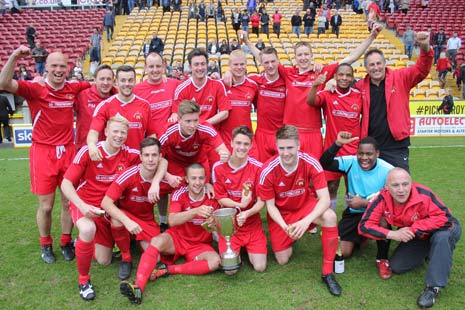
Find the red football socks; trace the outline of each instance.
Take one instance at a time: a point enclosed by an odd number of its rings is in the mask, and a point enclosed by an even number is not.
[[[323,260],[322,275],[325,275],[333,273],[333,266],[338,244],[338,230],[337,226],[333,227],[321,227],[322,234],[321,239],[323,254]]]
[[[112,226],[111,229],[114,240],[120,251],[122,256],[122,261],[129,262],[133,261],[130,252],[130,235],[129,233],[124,226]]]
[[[82,240],[82,239],[78,238],[75,245],[76,263],[79,275],[79,279],[78,280],[79,284],[84,284],[90,279],[89,272],[91,266],[94,250],[94,241],[88,242]]]
[[[176,265],[172,265],[168,266],[168,270],[170,274],[176,274],[197,275],[201,275],[209,273],[210,271],[207,260],[201,260],[197,261],[192,261],[187,263]]]
[[[40,244],[42,247],[45,246],[51,246],[53,244],[53,240],[51,236],[46,236],[48,237],[40,237]]]
[[[159,250],[155,247],[153,245],[149,245],[149,246],[146,250],[141,257],[137,271],[135,284],[136,283],[143,292],[147,282],[157,263],[159,255]]]
[[[71,234],[66,234],[62,233],[60,237],[61,246],[65,246],[69,244],[70,243],[71,243],[72,238]]]

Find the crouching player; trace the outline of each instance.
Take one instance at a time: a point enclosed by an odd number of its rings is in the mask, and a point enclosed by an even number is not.
[[[111,225],[114,239],[120,250],[122,257],[122,262],[119,269],[118,275],[120,279],[125,279],[129,278],[132,267],[132,259],[130,251],[130,234],[135,235],[135,239],[139,241],[143,249],[146,249],[151,239],[160,234],[160,229],[159,225],[155,220],[153,209],[153,203],[149,201],[148,194],[151,185],[155,183],[158,188],[162,187],[162,194],[166,193],[169,186],[165,183],[160,184],[160,180],[156,176],[163,176],[166,171],[166,165],[159,165],[160,162],[166,162],[166,160],[160,156],[161,148],[160,142],[156,139],[152,137],[146,137],[140,144],[140,156],[141,164],[129,168],[122,173],[111,185],[102,201],[102,208],[111,216]],[[115,204],[117,201],[118,207]]]
[[[276,134],[276,140],[278,155],[264,164],[259,181],[259,190],[258,194],[266,203],[268,214],[269,231],[273,252],[278,263],[283,265],[288,262],[292,254],[292,244],[303,236],[306,231],[320,224],[322,233],[321,239],[323,252],[323,258],[322,279],[331,294],[337,296],[341,295],[342,290],[335,278],[333,272],[333,265],[338,243],[337,217],[334,211],[329,208],[329,194],[323,170],[318,160],[307,154],[299,151],[299,135],[297,127],[287,125],[280,128]]]
[[[140,259],[135,282],[132,284],[127,281],[120,282],[120,293],[124,295],[133,303],[138,304],[142,303],[142,294],[149,278],[153,280],[173,274],[203,275],[213,271],[219,268],[220,258],[211,245],[213,236],[201,226],[206,220],[211,226],[213,221],[212,215],[213,211],[218,208],[217,202],[207,196],[205,191],[206,179],[205,168],[197,162],[186,167],[186,178],[187,186],[182,186],[172,194],[168,220],[171,228],[151,240],[150,244]],[[160,264],[156,267],[160,254],[174,256],[169,261],[174,263],[179,258],[184,257],[186,262],[182,264],[170,265]]]
[[[214,165],[213,172],[213,181],[215,196],[221,206],[224,207],[237,208],[239,212],[237,216],[237,229],[231,239],[231,246],[234,251],[239,252],[241,247],[245,247],[248,253],[249,259],[255,270],[261,272],[265,270],[267,259],[267,242],[265,234],[263,230],[260,215],[260,210],[264,207],[264,203],[256,194],[257,183],[262,164],[256,160],[248,156],[248,154],[252,146],[252,142],[253,132],[246,126],[239,126],[232,131],[232,139],[231,143],[232,155],[229,161],[224,163],[218,162]],[[226,252],[226,241],[222,237],[219,242],[220,253]],[[229,275],[236,272],[228,272]]]
[[[347,207],[343,213],[338,226],[341,242],[342,253],[344,257],[348,257],[352,255],[355,245],[361,245],[364,239],[358,232],[358,226],[361,218],[368,205],[384,187],[387,175],[393,166],[378,157],[380,153],[375,139],[371,137],[364,137],[360,142],[355,156],[345,156],[335,157],[341,147],[356,141],[359,137],[353,137],[350,132],[342,131],[338,133],[337,139],[324,153],[320,159],[320,162],[325,169],[329,171],[340,172],[346,173],[348,181],[348,193],[346,199],[346,203]],[[379,276],[383,279],[388,279],[392,275],[387,258],[389,247],[389,240],[377,240],[377,255],[376,259],[378,268]]]
[[[99,207],[107,189],[118,175],[126,168],[139,163],[139,152],[124,145],[126,140],[129,126],[128,120],[120,116],[113,116],[107,123],[105,130],[106,140],[96,144],[103,157],[101,161],[91,161],[87,146],[82,147],[65,174],[61,186],[63,192],[69,200],[70,213],[74,223],[80,232],[75,245],[76,261],[79,276],[78,280],[80,292],[80,296],[87,301],[95,298],[95,292],[90,280],[89,272],[94,254],[97,262],[103,265],[107,265],[111,263],[113,245],[114,243],[110,223],[104,216],[105,212]]]

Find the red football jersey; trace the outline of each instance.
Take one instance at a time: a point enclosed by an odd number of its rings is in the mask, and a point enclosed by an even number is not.
[[[203,162],[207,157],[208,146],[211,149],[215,149],[220,146],[223,142],[214,128],[210,124],[204,123],[199,125],[198,129],[191,137],[184,137],[181,133],[180,124],[175,124],[168,128],[165,134],[161,136],[160,141],[162,148],[162,152],[165,158],[169,161],[175,161],[185,166],[197,162]]]
[[[312,86],[314,81],[319,75],[319,74],[313,71],[308,71],[303,73],[299,73],[299,69],[295,66],[291,67],[284,67],[283,65],[279,65],[279,74],[285,79],[286,85],[286,106],[284,114],[284,124],[289,125],[293,125],[300,128],[316,129],[320,129],[322,125],[321,109],[307,104],[307,96],[309,91]],[[338,63],[329,65],[323,67],[322,73],[327,72],[326,82],[332,78],[337,68]],[[323,89],[323,85],[319,88]]]
[[[33,82],[25,81],[18,81],[18,90],[16,95],[24,97],[27,101],[31,114],[33,128],[32,135],[32,142],[50,145],[66,145],[74,142],[74,118],[73,107],[78,93],[83,90],[90,87],[89,82],[65,82],[62,88],[56,89],[49,85],[47,81],[45,86]]]
[[[286,85],[284,79],[281,77],[274,81],[269,81],[266,77],[264,73],[257,75],[249,75],[249,78],[258,84],[258,94],[256,102],[257,114],[257,130],[263,130],[268,132],[275,133],[283,124],[284,111],[286,95]]]
[[[139,149],[141,141],[146,137],[155,133],[155,126],[158,125],[151,122],[152,117],[151,116],[150,107],[147,101],[141,98],[136,96],[129,102],[124,102],[119,99],[117,94],[100,103],[95,109],[90,129],[96,130],[98,132],[102,135],[107,122],[110,118],[118,114],[126,118],[129,122],[128,136],[125,144],[130,147],[135,149]]]
[[[171,196],[169,212],[170,214],[182,212],[205,205],[213,207],[214,210],[218,209],[217,201],[213,199],[209,199],[207,195],[204,194],[203,198],[199,200],[194,200],[190,197],[187,186],[184,186],[175,191]],[[175,231],[187,241],[194,244],[199,243],[206,243],[210,244],[212,241],[212,235],[204,229],[201,225],[206,219],[202,217],[194,217],[194,218],[180,225],[169,227]]]
[[[257,189],[259,173],[261,172],[262,163],[254,159],[249,157],[243,166],[236,168],[232,168],[229,163],[224,163],[218,162],[214,164],[212,177],[216,199],[229,198],[236,202],[240,203],[242,196],[243,184],[247,184],[251,190],[252,196],[252,201],[244,210],[252,208],[256,201],[257,197]],[[243,231],[248,231],[262,228],[262,225],[259,212],[248,218],[242,227],[237,227],[238,230]]]
[[[181,82],[178,80],[169,78],[158,84],[152,84],[147,80],[136,85],[134,89],[134,94],[148,101],[150,105],[152,119],[152,123],[156,124],[156,134],[158,138],[165,132],[169,125],[167,121],[171,114],[175,91]]]
[[[172,109],[172,113],[178,113],[178,105],[183,100],[193,100],[199,104],[201,111],[200,120],[203,122],[216,115],[220,111],[230,110],[231,108],[229,101],[227,100],[227,96],[225,88],[221,81],[215,80],[207,77],[206,82],[200,86],[196,86],[191,78],[185,81],[178,86],[175,92],[174,103]]]
[[[109,154],[105,149],[102,142],[98,142],[97,147],[103,155],[102,161],[92,161],[89,156],[87,146],[82,147],[74,158],[73,162],[65,173],[64,178],[72,182],[75,186],[81,182],[77,188],[77,192],[80,198],[87,203],[96,207],[100,207],[101,203],[106,191],[114,180],[127,168],[140,162],[139,151],[128,147],[124,145],[116,154]]]
[[[327,187],[327,185],[323,169],[318,160],[305,153],[298,152],[298,165],[294,171],[286,171],[281,164],[279,156],[272,159],[265,164],[260,175],[258,195],[264,200],[269,200],[274,198],[276,207],[283,213],[298,212],[302,211],[304,205],[313,207],[314,204],[310,204],[311,201],[317,202],[317,196],[315,191]]]
[[[145,221],[154,221],[155,219],[153,209],[154,204],[149,202],[147,195],[151,185],[151,180],[145,180],[140,173],[140,164],[126,169],[111,185],[107,190],[106,195],[116,202],[120,209],[125,210]]]
[[[95,108],[102,101],[110,97],[100,97],[100,96],[95,85],[91,87],[80,92],[77,96],[74,108],[76,113],[76,133],[75,142],[77,149],[78,149],[87,144],[86,140],[90,127]],[[117,89],[113,90],[111,95],[115,94]]]
[[[219,132],[226,146],[230,149],[230,146],[232,138],[232,132],[237,126],[244,125],[252,130],[252,126],[251,115],[252,107],[257,95],[257,84],[250,79],[246,78],[242,83],[231,87],[225,86],[228,96],[227,98],[230,103],[231,107],[228,118],[221,123]]]
[[[362,106],[362,96],[359,90],[351,88],[345,93],[341,93],[336,87],[336,92],[326,91],[319,91],[315,105],[323,107],[323,111],[326,119],[326,127],[324,145],[324,149],[328,149],[336,140],[339,131],[346,131],[351,132],[353,137],[360,137],[361,126],[360,121]],[[347,155],[353,155],[357,153],[358,141],[355,141],[349,144],[345,144],[338,152],[338,156]]]

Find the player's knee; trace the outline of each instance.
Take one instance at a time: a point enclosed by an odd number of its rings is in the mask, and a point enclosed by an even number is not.
[[[97,256],[96,259],[97,263],[103,266],[107,266],[111,264],[112,259],[110,255],[110,257],[104,256]]]
[[[264,272],[266,269],[266,262],[256,262],[253,266],[255,271],[258,272]]]
[[[221,260],[219,256],[215,257],[213,257],[208,259],[208,264],[210,271],[214,271],[218,269],[220,269],[219,268],[221,264]]]
[[[82,224],[78,226],[79,231],[79,235],[81,239],[88,240],[93,240],[95,236],[96,232],[96,227],[95,225],[85,224],[82,225]]]
[[[284,265],[288,263],[290,258],[290,256],[284,255],[279,255],[275,254],[275,258],[278,264],[280,265]]]
[[[335,212],[331,209],[327,209],[322,215],[321,217],[322,219],[322,226],[327,227],[332,227],[337,225],[337,216]]]
[[[45,203],[40,203],[39,206],[39,210],[44,213],[52,213],[53,208],[53,204]]]

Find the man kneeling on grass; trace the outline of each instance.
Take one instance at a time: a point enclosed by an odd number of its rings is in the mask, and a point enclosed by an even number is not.
[[[390,265],[393,272],[399,274],[407,272],[424,263],[427,257],[429,261],[426,273],[426,287],[417,300],[418,307],[428,308],[433,306],[441,288],[446,286],[451,271],[453,251],[461,235],[461,227],[457,219],[453,217],[450,211],[439,198],[429,188],[417,183],[412,183],[411,177],[407,171],[401,168],[394,168],[387,175],[386,188],[382,190],[375,200],[369,205],[360,222],[359,229],[360,234],[373,239],[380,240],[392,239],[400,242],[390,259]],[[398,230],[392,230],[391,226],[397,226]],[[388,225],[382,225],[384,219]]]
[[[217,202],[206,195],[205,190],[206,179],[205,168],[197,162],[188,166],[186,170],[186,186],[181,187],[172,194],[168,219],[170,227],[167,231],[152,239],[149,246],[140,259],[135,282],[132,284],[126,281],[120,283],[120,292],[129,298],[132,303],[138,304],[142,303],[142,294],[148,279],[154,280],[160,277],[165,277],[171,274],[203,275],[216,270],[220,267],[220,258],[211,245],[213,236],[201,226],[206,221],[213,226],[212,212],[219,207]],[[160,254],[173,256],[169,263],[173,263],[178,259],[184,256],[186,263],[177,265],[171,264],[160,264],[156,267]]]

